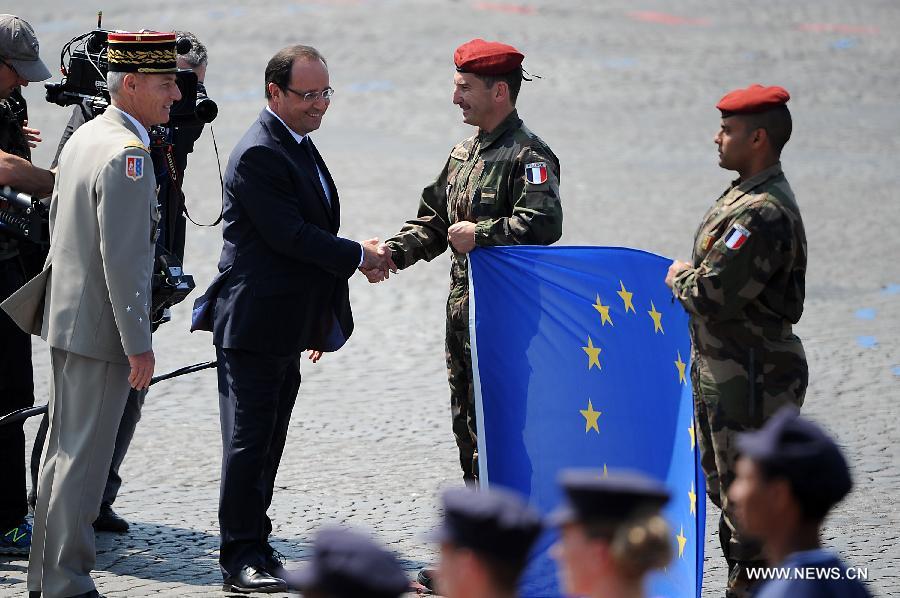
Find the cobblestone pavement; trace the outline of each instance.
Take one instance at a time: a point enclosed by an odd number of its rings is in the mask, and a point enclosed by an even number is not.
[[[807,310],[798,329],[810,355],[811,381],[805,412],[835,432],[851,458],[857,487],[827,522],[826,540],[856,566],[868,567],[871,587],[879,594],[900,596],[898,410],[900,379],[900,242],[898,77],[900,6],[892,0],[846,2],[839,0],[758,1],[742,4],[695,0],[479,2],[475,1],[354,0],[157,2],[146,16],[147,3],[123,0],[105,7],[104,24],[112,28],[191,29],[208,44],[211,58],[206,87],[221,106],[215,130],[223,159],[262,107],[262,74],[266,60],[281,46],[300,41],[320,47],[329,60],[336,97],[316,140],[341,190],[345,237],[389,236],[415,212],[419,190],[437,174],[452,144],[470,133],[451,101],[452,49],[475,36],[509,41],[525,51],[527,69],[544,77],[523,86],[519,112],[561,157],[566,244],[625,245],[686,258],[698,219],[731,178],[717,167],[712,139],[719,120],[713,105],[725,91],[754,82],[785,85],[793,94],[794,138],[785,150],[784,166],[803,209],[810,249]],[[271,511],[278,548],[296,562],[306,558],[314,530],[326,521],[368,526],[401,555],[411,573],[436,555],[419,537],[435,523],[436,491],[461,483],[450,428],[442,339],[448,260],[444,257],[375,287],[356,277],[351,285],[357,332],[342,351],[306,368]],[[97,587],[108,596],[219,595],[216,510],[221,450],[214,373],[205,372],[153,387],[123,472],[124,486],[115,508],[133,524],[129,535],[98,535]],[[17,0],[7,8],[34,23],[48,64],[65,41],[93,26],[95,6],[58,0]],[[187,333],[187,305],[155,337],[159,372],[213,358],[209,335]],[[210,222],[217,215],[219,191],[211,138],[205,132],[191,161],[186,188],[193,217]],[[27,88],[32,124],[44,132],[35,162],[48,165],[69,112],[43,102],[40,84]],[[222,239],[217,227],[189,230],[187,268],[203,288],[212,276]],[[725,573],[710,512],[704,594],[723,595]],[[0,596],[23,596],[26,561],[0,559]],[[47,397],[48,351],[38,340],[35,344],[36,395],[41,403]]]

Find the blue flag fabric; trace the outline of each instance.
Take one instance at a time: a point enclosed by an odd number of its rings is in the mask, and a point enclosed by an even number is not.
[[[593,247],[522,247],[478,249],[470,254],[470,326],[479,440],[480,483],[517,489],[545,514],[557,507],[563,498],[556,476],[566,466],[639,470],[666,483],[673,497],[663,512],[671,526],[674,557],[667,569],[650,576],[649,596],[700,597],[704,545],[705,493],[694,432],[689,366],[690,346],[687,315],[663,283],[670,260],[634,249]],[[562,595],[549,549],[558,536],[550,529],[539,540],[523,580],[522,595],[527,598],[550,598]]]

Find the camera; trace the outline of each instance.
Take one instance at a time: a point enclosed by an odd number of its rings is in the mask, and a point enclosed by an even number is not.
[[[217,117],[218,111],[216,103],[208,96],[204,85],[198,81],[197,74],[189,70],[179,70],[176,75],[176,82],[181,93],[181,99],[171,105],[169,126],[194,126],[211,123]],[[181,40],[189,44],[188,40]],[[191,51],[189,46],[187,51]]]
[[[73,38],[63,46],[60,58],[60,64],[64,77],[60,83],[45,83],[47,101],[62,106],[78,104],[86,100],[92,103],[94,108],[99,112],[109,104],[109,98],[106,82],[106,74],[108,70],[107,54],[108,42],[108,31],[98,29]]]
[[[0,231],[10,235],[21,240],[36,244],[45,244],[49,242],[48,217],[48,209],[39,201],[24,193],[19,192],[8,186],[0,188]]]
[[[175,256],[165,251],[156,256],[152,278],[152,305],[151,312],[157,321],[163,319],[165,315],[157,317],[156,314],[163,314],[170,307],[182,301],[195,287],[193,276],[184,273],[179,259]]]
[[[64,76],[60,82],[45,84],[47,101],[64,107],[87,102],[95,115],[101,113],[109,104],[110,99],[106,81],[108,66],[107,56],[109,31],[99,29],[74,37],[63,46],[60,57],[60,67]],[[203,84],[198,82],[196,74],[189,70],[179,70],[176,74],[176,79],[182,98],[171,107],[169,126],[190,126],[210,123],[216,118],[218,111],[217,105],[208,95]],[[191,41],[182,38],[176,45],[177,54],[185,54],[191,51]]]
[[[153,267],[151,319],[154,327],[169,320],[169,308],[183,300],[195,287],[193,277],[183,271],[181,258],[184,248],[184,223],[178,217],[186,213],[180,179],[186,167],[187,159],[205,124],[211,123],[217,117],[218,109],[193,70],[185,69],[176,71],[176,81],[182,98],[171,105],[168,123],[150,127],[150,150],[157,176],[158,197],[165,220],[162,224]],[[108,66],[109,31],[102,29],[99,17],[96,29],[72,38],[61,50],[60,61],[63,78],[60,82],[46,84],[48,101],[63,106],[80,105],[86,121],[100,114],[109,106],[110,98],[106,80]],[[189,54],[193,48],[189,39],[182,37],[176,41],[176,55]]]

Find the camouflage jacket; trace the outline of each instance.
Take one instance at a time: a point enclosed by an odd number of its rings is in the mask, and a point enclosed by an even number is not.
[[[693,267],[682,272],[675,280],[674,293],[691,315],[691,330],[695,349],[703,355],[718,356],[728,346],[764,346],[768,343],[799,342],[791,333],[791,326],[800,319],[803,309],[807,260],[807,245],[800,213],[792,191],[778,163],[744,182],[735,182],[719,198],[705,216],[696,234],[693,255]]]
[[[422,259],[429,261],[443,253],[448,247],[447,232],[450,225],[460,221],[477,222],[475,237],[477,246],[528,244],[549,245],[560,238],[562,227],[562,212],[559,193],[559,161],[547,145],[527,128],[515,110],[492,131],[468,138],[454,147],[443,169],[434,182],[423,190],[417,217],[407,222],[398,234],[387,241],[392,250],[395,263],[401,270]],[[466,256],[454,252],[453,279],[458,281],[466,278]]]

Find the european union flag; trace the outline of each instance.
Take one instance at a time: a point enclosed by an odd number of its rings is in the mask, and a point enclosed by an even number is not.
[[[704,484],[697,456],[689,372],[690,344],[687,315],[663,283],[670,260],[634,249],[589,247],[508,247],[477,250],[470,254],[470,326],[478,420],[480,477],[482,484],[510,487],[529,497],[532,504],[546,513],[559,505],[563,496],[557,484],[558,471],[567,467],[625,468],[639,470],[665,482],[673,495],[664,512],[671,527],[674,558],[666,570],[650,577],[650,596],[701,596],[705,510]],[[522,582],[523,597],[553,597],[561,595],[549,549],[558,536],[551,529],[541,537]]]

